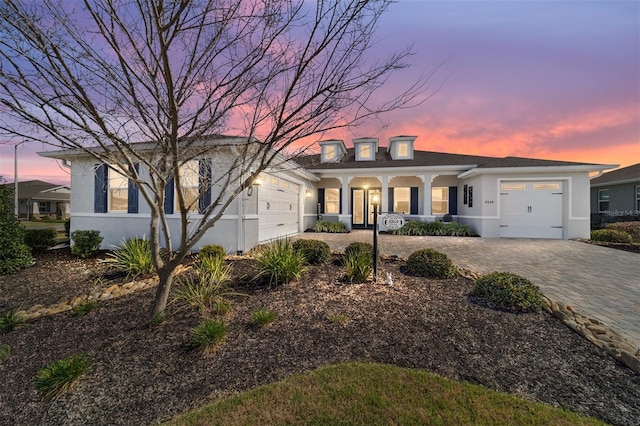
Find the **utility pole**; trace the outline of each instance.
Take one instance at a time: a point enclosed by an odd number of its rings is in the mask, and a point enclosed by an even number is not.
[[[18,189],[18,159],[17,150],[19,145],[26,142],[25,140],[14,145],[14,212],[15,216],[19,219],[19,203],[18,198],[19,200]]]

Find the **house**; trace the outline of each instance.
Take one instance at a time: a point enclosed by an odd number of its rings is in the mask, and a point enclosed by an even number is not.
[[[59,219],[67,219],[70,215],[70,205],[71,189],[67,186],[49,183],[39,180],[32,180],[17,183],[19,208],[18,213],[19,218],[32,218],[39,219],[46,216],[47,217]],[[14,183],[4,184],[11,189],[15,188]]]
[[[640,163],[626,167],[617,169],[603,174],[591,180],[591,214],[602,213],[618,215],[630,215],[637,214],[640,210]]]
[[[382,216],[392,212],[402,215],[406,220],[434,221],[447,217],[470,226],[481,237],[558,238],[588,238],[590,229],[589,204],[589,173],[615,167],[607,165],[510,157],[502,158],[430,152],[415,149],[416,136],[398,136],[390,138],[386,147],[381,146],[376,138],[353,139],[353,148],[347,148],[342,140],[327,140],[319,142],[320,153],[282,161],[264,171],[252,186],[235,198],[216,226],[208,231],[195,249],[205,244],[220,244],[230,252],[245,252],[258,244],[279,237],[304,232],[319,219],[344,222],[349,229],[372,228],[372,195],[377,192],[381,197],[380,211]],[[93,157],[83,152],[66,150],[39,154],[71,162],[72,200],[71,229],[98,229],[105,238],[103,247],[118,244],[124,239],[148,232],[149,210],[126,179],[108,174],[108,168],[96,163]],[[174,239],[179,238],[179,215],[173,213],[173,188],[165,197],[165,207]],[[193,166],[193,185],[195,189],[213,177],[198,173],[211,165],[211,159],[204,158]],[[226,138],[225,146],[246,143],[243,139],[217,136],[206,143],[217,143]],[[200,199],[200,208],[212,199],[209,195]],[[200,212],[195,207],[192,216],[197,219]]]

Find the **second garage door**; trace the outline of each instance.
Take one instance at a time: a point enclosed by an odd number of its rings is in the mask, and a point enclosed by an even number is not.
[[[259,190],[258,202],[259,228],[259,242],[264,242],[277,238],[297,233],[299,220],[298,209],[298,202],[299,186],[295,183],[289,181],[278,177],[266,175],[263,179],[263,183]]]
[[[522,181],[506,182],[502,181],[500,187],[500,236],[516,238],[542,238],[561,239],[563,235],[563,199],[562,182],[536,182]]]

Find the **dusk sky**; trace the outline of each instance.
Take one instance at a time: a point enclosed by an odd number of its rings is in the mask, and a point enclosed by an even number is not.
[[[378,137],[383,147],[392,135],[416,135],[418,149],[476,155],[528,157],[626,166],[640,161],[640,1],[446,1],[398,0],[384,17],[379,31],[376,52],[386,52],[413,44],[412,70],[397,75],[383,90],[391,96],[406,82],[442,64],[431,80],[432,87],[442,86],[429,100],[416,108],[391,113],[383,117],[385,123],[373,122],[347,132],[323,135],[323,138],[343,138],[347,144],[355,137]],[[34,152],[43,149],[43,145],[19,146],[19,180],[39,179],[59,183],[69,183],[69,176],[55,161],[38,157]],[[0,145],[0,175],[9,181],[13,180],[13,146]]]

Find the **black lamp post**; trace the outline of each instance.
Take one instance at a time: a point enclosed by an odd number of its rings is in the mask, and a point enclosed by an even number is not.
[[[380,193],[374,192],[371,197],[371,203],[373,207],[373,275],[374,283],[377,282],[378,244],[378,208],[380,205]]]

